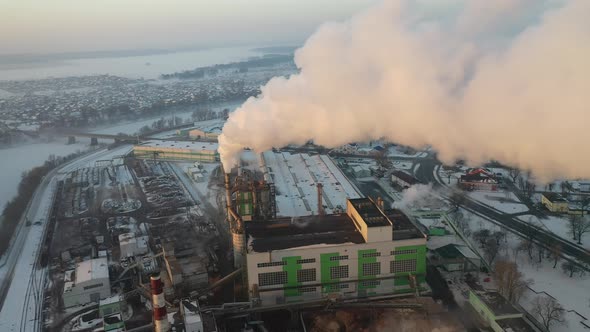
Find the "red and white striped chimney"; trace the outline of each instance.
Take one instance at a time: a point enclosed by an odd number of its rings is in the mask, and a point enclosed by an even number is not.
[[[159,274],[150,276],[151,290],[152,296],[153,318],[155,327],[154,332],[167,332],[171,329],[167,318],[166,305],[163,292],[163,284]]]

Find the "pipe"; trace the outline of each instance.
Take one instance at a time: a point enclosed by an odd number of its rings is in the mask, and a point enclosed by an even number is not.
[[[226,196],[226,202],[227,216],[228,222],[232,222],[231,210],[231,199],[230,182],[229,173],[224,173],[224,177]]]
[[[323,192],[323,187],[322,183],[317,183],[317,192],[318,198],[317,196],[318,204],[318,213],[321,217],[322,216],[324,215],[324,211],[322,198]]]
[[[163,293],[163,284],[159,274],[155,274],[150,277],[151,290],[152,296],[153,317],[155,329],[153,330],[156,332],[167,332],[171,329],[167,318],[166,305]]]

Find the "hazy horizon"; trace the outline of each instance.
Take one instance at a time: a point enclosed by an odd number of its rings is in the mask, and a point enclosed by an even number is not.
[[[324,22],[345,19],[354,13],[371,5],[375,0],[325,0],[320,3],[310,0],[286,0],[282,1],[262,0],[243,1],[237,0],[199,0],[195,1],[175,0],[170,1],[150,0],[130,0],[123,2],[109,0],[98,2],[83,2],[68,0],[60,0],[44,3],[28,1],[1,0],[3,18],[0,22],[0,31],[11,31],[0,35],[0,55],[48,55],[87,52],[170,51],[227,46],[258,45],[299,45]]]

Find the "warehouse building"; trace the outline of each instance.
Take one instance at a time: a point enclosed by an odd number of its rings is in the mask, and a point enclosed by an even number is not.
[[[169,160],[186,160],[206,162],[214,162],[219,161],[219,155],[217,151],[218,143],[200,142],[176,141],[147,141],[147,142],[134,146],[133,151],[135,157],[138,158],[152,159]]]
[[[75,270],[66,271],[64,281],[63,303],[66,308],[93,302],[97,303],[102,299],[110,297],[111,293],[108,265],[107,257],[103,257],[85,261],[78,263]]]
[[[396,184],[402,188],[406,189],[416,184],[420,184],[420,181],[411,175],[405,172],[397,170],[396,170],[391,173],[391,180],[393,184]]]
[[[326,298],[351,298],[408,294],[428,289],[425,282],[426,264],[426,238],[404,214],[397,210],[382,210],[369,198],[348,199],[346,213],[294,219],[282,218],[266,222],[249,221],[245,225],[248,245],[246,251],[247,275],[251,299],[266,305],[315,300]]]

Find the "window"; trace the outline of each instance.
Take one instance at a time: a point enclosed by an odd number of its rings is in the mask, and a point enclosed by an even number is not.
[[[103,283],[98,283],[100,284],[96,284],[87,286],[84,287],[84,290],[90,290],[88,289],[98,288],[103,286]]]
[[[391,251],[391,255],[411,254],[415,254],[417,253],[417,249],[408,249],[404,250],[395,250]]]
[[[302,269],[297,271],[297,281],[300,282],[311,282],[316,280],[316,269],[314,268],[312,269]]]
[[[299,292],[303,293],[316,292],[317,287],[300,287],[298,288]]]
[[[362,272],[363,276],[375,276],[380,274],[381,272],[381,268],[380,270],[381,265],[380,262],[375,262],[371,263],[363,263],[362,266]]]
[[[390,264],[390,273],[412,272],[416,271],[416,259],[413,259],[409,260],[401,260],[391,261]]]
[[[286,262],[282,261],[279,261],[275,262],[259,263],[258,262],[257,267],[261,268],[262,267],[282,266],[286,265]]]
[[[363,288],[376,287],[380,285],[380,280],[365,280],[360,282],[360,286]]]
[[[303,259],[297,260],[297,264],[314,263],[316,262],[316,259],[315,258],[312,258],[308,259]]]
[[[258,276],[258,282],[259,286],[263,286],[280,285],[287,283],[287,272],[285,271],[281,271],[279,272],[274,272],[260,273]]]
[[[349,284],[347,283],[343,283],[339,284],[331,284],[327,286],[327,291],[338,291],[343,289],[347,289],[349,288]]]
[[[379,252],[375,252],[371,253],[364,253],[362,254],[362,258],[377,257],[381,256],[381,253]]]
[[[349,258],[349,256],[348,255],[345,255],[341,256],[334,256],[330,257],[329,261],[330,260],[331,261],[348,260]]]
[[[334,266],[330,267],[330,279],[335,280],[333,279],[348,278],[349,276],[349,269],[348,265],[345,265],[341,266]]]

